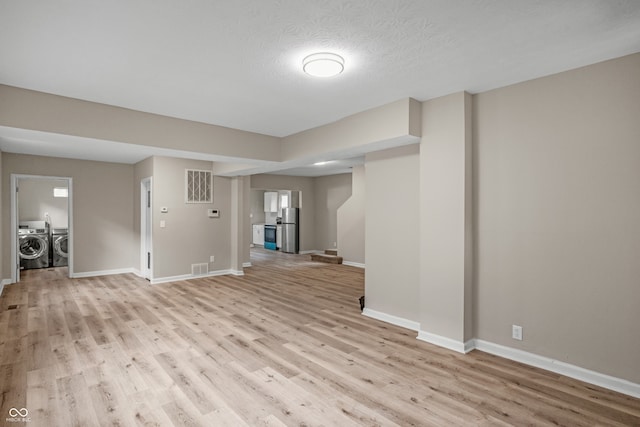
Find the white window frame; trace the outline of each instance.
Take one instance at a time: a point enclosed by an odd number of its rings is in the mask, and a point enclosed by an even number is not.
[[[68,188],[66,187],[55,187],[53,190],[53,197],[56,198],[68,198]]]

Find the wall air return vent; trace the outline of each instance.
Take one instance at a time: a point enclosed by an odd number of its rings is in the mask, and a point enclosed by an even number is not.
[[[198,264],[193,264],[191,265],[192,271],[192,275],[195,276],[200,276],[208,274],[208,263],[200,263]]]
[[[186,169],[185,178],[185,203],[212,203],[212,171]]]

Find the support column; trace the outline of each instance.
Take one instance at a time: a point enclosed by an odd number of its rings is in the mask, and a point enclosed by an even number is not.
[[[231,257],[231,269],[235,275],[243,275],[243,269],[245,241],[245,222],[244,214],[245,198],[244,194],[245,188],[244,182],[245,178],[241,176],[231,178]]]
[[[472,327],[472,174],[471,95],[462,92],[424,102],[422,110],[422,137],[420,155],[420,320],[419,339],[460,352],[471,351]]]

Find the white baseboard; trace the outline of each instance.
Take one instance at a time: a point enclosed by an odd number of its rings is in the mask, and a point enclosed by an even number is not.
[[[343,261],[343,265],[344,265],[361,268],[363,269],[365,268],[365,264],[361,263],[352,262],[348,261]]]
[[[446,337],[420,330],[417,339],[423,341],[460,353],[466,354],[474,349],[474,340],[470,340],[466,342],[459,341]]]
[[[244,275],[244,272],[237,270],[233,270],[229,269],[227,270],[223,270],[213,271],[203,275],[195,275],[189,274],[167,277],[158,278],[154,278],[150,280],[151,284],[156,284],[188,280],[200,278],[216,276],[225,275]]]
[[[208,275],[195,276],[190,274],[186,274],[184,275],[170,276],[159,278],[151,278],[150,281],[151,284],[157,284],[173,282],[186,280],[193,279],[199,277],[207,277]]]
[[[477,339],[474,339],[474,345],[475,349],[546,370],[615,391],[638,398],[640,398],[640,385],[626,380],[593,371],[553,359],[524,351]]]
[[[508,347],[477,339],[472,339],[466,342],[462,342],[421,330],[419,323],[377,311],[365,308],[362,314],[369,317],[412,330],[418,331],[417,339],[460,353],[465,354],[473,350],[477,350],[492,354],[525,364],[543,369],[631,396],[640,399],[640,384],[587,369],[567,363],[521,350]]]
[[[251,262],[245,262],[242,264],[243,268],[253,267],[252,266]]]
[[[379,320],[398,326],[415,331],[419,331],[419,323],[414,321],[373,310],[365,307],[362,313],[363,315],[374,319]]]
[[[309,254],[322,253],[325,251],[313,250],[308,250],[304,251],[299,251],[299,254],[304,255]]]
[[[111,275],[122,274],[135,273],[135,270],[132,268],[126,268],[122,269],[104,270],[100,271],[80,272],[74,272],[69,276],[72,278],[82,278],[102,276]]]

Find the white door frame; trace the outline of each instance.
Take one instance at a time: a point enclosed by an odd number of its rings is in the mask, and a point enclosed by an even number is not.
[[[146,279],[152,281],[153,277],[152,234],[152,227],[153,223],[152,216],[153,197],[152,188],[152,177],[148,177],[141,180],[140,189],[140,268],[141,276]]]
[[[19,215],[18,196],[18,186],[19,180],[24,179],[61,180],[66,181],[68,189],[67,207],[68,219],[68,271],[69,277],[73,277],[73,208],[73,179],[70,177],[46,176],[19,174],[11,174],[11,257],[12,261],[11,272],[11,283],[17,283],[20,279],[19,257],[18,256],[18,221]]]

